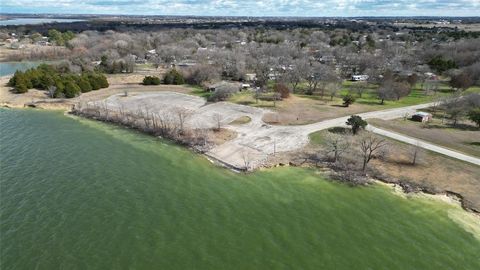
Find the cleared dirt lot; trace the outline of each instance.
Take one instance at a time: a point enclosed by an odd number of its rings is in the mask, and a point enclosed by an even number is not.
[[[275,108],[271,107],[271,109],[276,113],[270,113],[265,115],[263,120],[267,123],[277,125],[303,125],[317,122],[325,120],[359,113],[364,112],[371,111],[373,107],[366,105],[358,104],[354,104],[348,107],[344,107],[341,102],[337,101],[322,100],[318,97],[313,97],[307,98],[293,95],[277,103]]]
[[[178,110],[188,110],[188,116],[185,120],[185,125],[190,128],[213,128],[217,126],[219,121],[226,128],[236,132],[237,137],[211,150],[208,155],[233,167],[241,169],[251,169],[264,165],[269,156],[277,152],[297,151],[309,143],[309,134],[316,131],[337,126],[343,126],[348,116],[328,120],[307,125],[295,126],[266,124],[263,119],[266,114],[274,114],[270,110],[225,102],[221,102],[209,104],[202,98],[195,96],[171,92],[161,92],[147,93],[133,93],[126,96],[122,94],[117,94],[103,100],[91,102],[99,107],[105,106],[116,111],[120,109],[137,115],[148,108],[149,112],[172,114],[174,118],[178,116]],[[388,119],[397,118],[407,112],[411,112],[430,105],[424,104],[414,106],[366,113],[360,114],[364,118],[377,118]],[[229,123],[241,117],[249,117],[251,121],[242,125],[230,125]],[[219,120],[217,116],[221,116]]]
[[[408,120],[399,119],[388,121],[377,119],[372,119],[368,122],[375,126],[396,132],[427,141],[455,150],[475,156],[480,157],[480,129],[478,129],[469,123],[464,125],[460,124],[458,128],[454,128],[444,124],[441,124],[440,120],[434,122],[427,127],[422,127],[421,123]]]
[[[121,109],[132,114],[137,114],[142,110],[147,110],[160,114],[169,114],[176,118],[179,110],[187,113],[185,120],[185,127],[194,129],[199,128],[211,129],[217,127],[219,121],[223,127],[235,132],[238,136],[212,149],[207,155],[233,167],[241,169],[261,166],[268,156],[277,151],[282,152],[299,149],[308,143],[308,130],[299,129],[287,126],[273,126],[265,124],[262,120],[263,116],[271,111],[259,108],[225,102],[213,103],[209,104],[201,97],[172,92],[161,92],[147,93],[132,93],[127,96],[117,94],[98,101],[87,101],[87,103],[117,111]],[[242,117],[248,117],[250,121],[240,124],[233,122]]]

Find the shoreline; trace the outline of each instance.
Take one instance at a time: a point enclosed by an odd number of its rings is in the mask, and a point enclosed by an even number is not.
[[[457,204],[466,212],[471,213],[480,218],[480,210],[465,206],[465,201],[462,195],[448,190],[437,193],[431,191],[425,186],[421,186],[413,185],[407,181],[399,180],[395,182],[384,179],[373,178],[369,178],[368,183],[362,185],[368,185],[372,183],[375,183],[391,187],[393,192],[398,194],[399,190],[406,196],[409,196],[417,194],[423,194],[427,196],[437,196],[445,199],[441,200],[453,204]],[[320,165],[314,166],[310,164],[296,164],[292,162],[263,164],[254,170],[250,171],[234,167],[229,164],[209,155],[205,152],[199,151],[199,150],[176,141],[172,139],[160,137],[176,144],[203,156],[209,161],[217,166],[223,167],[236,173],[249,173],[258,170],[271,169],[276,167],[287,166],[311,169],[322,171],[322,173],[329,173],[331,177],[335,171],[325,165]],[[2,107],[13,109],[23,109],[27,108],[42,109],[53,111],[62,111],[67,116],[72,115],[83,118],[107,123],[116,125],[120,127],[132,129],[133,127],[126,126],[120,123],[109,121],[105,121],[91,117],[75,114],[72,110],[72,104],[63,100],[57,102],[43,102],[41,101],[33,102],[34,106],[30,106],[30,104],[25,104],[21,106],[18,104],[0,103],[1,108]],[[144,134],[156,137],[152,134],[145,132],[140,129],[135,129]],[[343,181],[337,180],[330,177],[331,181],[348,183]],[[358,184],[349,183],[354,186],[359,185]],[[53,104],[60,105],[58,106],[49,106]]]

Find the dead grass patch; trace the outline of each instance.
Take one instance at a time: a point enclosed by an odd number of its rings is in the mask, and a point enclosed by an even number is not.
[[[229,123],[231,125],[241,125],[246,124],[250,122],[251,122],[251,118],[247,116],[244,116],[240,117]]]
[[[480,156],[480,144],[478,140],[480,137],[480,129],[467,122],[463,123],[459,123],[458,127],[453,127],[446,122],[442,123],[441,120],[435,119],[432,123],[425,127],[422,123],[402,119],[389,121],[377,119],[371,119],[367,121],[375,126],[423,140],[474,156]]]

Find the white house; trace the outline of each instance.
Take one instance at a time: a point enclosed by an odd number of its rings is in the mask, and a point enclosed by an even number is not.
[[[369,77],[368,75],[352,75],[351,78],[352,81],[367,81]]]
[[[423,112],[419,111],[412,115],[412,120],[422,122],[429,122],[432,118],[432,114],[425,112]]]

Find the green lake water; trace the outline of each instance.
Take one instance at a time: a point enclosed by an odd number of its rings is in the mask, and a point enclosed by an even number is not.
[[[279,269],[480,269],[480,241],[449,217],[450,211],[460,211],[456,206],[425,199],[407,199],[394,194],[385,186],[353,187],[325,180],[323,176],[311,170],[295,168],[277,168],[247,175],[235,173],[212,165],[208,160],[185,149],[139,133],[105,124],[68,117],[59,112],[1,109],[0,114],[0,249],[0,269]]]
[[[24,71],[31,68],[35,67],[41,64],[43,62],[37,61],[25,61],[21,62],[0,62],[0,76],[5,76],[14,74],[17,70]]]

